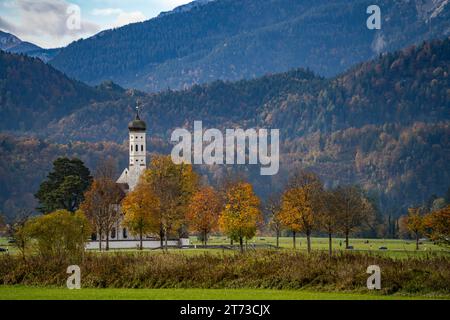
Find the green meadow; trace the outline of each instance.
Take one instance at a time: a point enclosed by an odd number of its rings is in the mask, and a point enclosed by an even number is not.
[[[89,289],[71,290],[64,288],[42,287],[8,286],[0,286],[0,300],[114,300],[389,300],[434,299],[450,299],[450,296],[428,295],[421,296],[407,295],[382,295],[371,293],[345,293],[291,290],[236,289],[110,289]]]
[[[353,252],[361,252],[381,255],[396,258],[421,257],[440,255],[450,255],[450,249],[436,245],[429,241],[422,241],[417,251],[414,240],[390,239],[372,239],[350,238],[350,245],[353,246]],[[190,243],[198,248],[181,249],[171,248],[170,252],[182,253],[187,255],[204,254],[205,252],[212,253],[233,253],[235,250],[221,249],[205,249],[201,248],[202,243],[195,237],[190,237]],[[254,250],[254,244],[257,249],[265,246],[274,248],[276,244],[276,237],[256,237],[247,243],[247,250]],[[312,250],[328,250],[328,238],[312,237]],[[208,245],[215,245],[230,246],[230,241],[226,237],[214,236],[208,240]],[[280,237],[278,246],[282,249],[293,250],[293,242],[292,237]],[[9,253],[17,253],[17,249],[13,244],[9,243],[7,238],[0,238],[0,248],[7,248]],[[338,251],[345,250],[345,239],[341,238],[335,238],[332,243],[334,251]],[[302,237],[297,237],[296,242],[296,250],[302,251],[306,251],[306,238]],[[135,249],[110,250],[110,252],[119,251],[126,251],[135,252]],[[144,250],[150,252],[154,252],[159,250]],[[239,249],[236,245],[234,249]],[[380,249],[382,247],[388,249]]]

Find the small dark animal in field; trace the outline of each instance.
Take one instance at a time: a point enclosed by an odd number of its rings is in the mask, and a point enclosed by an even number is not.
[[[388,248],[384,246],[382,246],[378,248],[380,249],[378,250],[388,250]]]

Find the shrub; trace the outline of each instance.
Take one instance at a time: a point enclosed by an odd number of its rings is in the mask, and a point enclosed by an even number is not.
[[[70,257],[74,261],[78,261],[84,253],[85,248],[85,244],[90,234],[90,227],[88,222],[83,213],[79,211],[72,213],[66,210],[59,210],[52,213],[32,218],[25,225],[21,231],[32,238],[37,254],[43,258],[53,261],[62,261],[66,260]]]
[[[366,291],[367,267],[372,264],[380,265],[382,274],[382,288],[381,293],[390,294],[395,292],[420,294],[435,293],[450,294],[450,257],[429,256],[425,259],[411,258],[400,260],[358,253],[343,253],[335,255],[330,259],[326,253],[319,252],[308,255],[303,253],[282,251],[257,251],[240,254],[207,254],[187,256],[182,254],[153,252],[133,253],[125,252],[104,254],[89,252],[80,264],[83,287],[100,288],[108,287],[113,288],[256,288],[279,289],[304,289],[325,290]],[[54,261],[36,256],[30,257],[25,261],[18,256],[6,255],[0,257],[0,284],[46,285],[64,286],[67,276],[65,272],[70,261]]]

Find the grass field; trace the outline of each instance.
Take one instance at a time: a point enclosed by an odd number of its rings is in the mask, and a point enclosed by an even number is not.
[[[420,246],[419,250],[415,250],[415,240],[385,239],[361,239],[351,238],[350,244],[355,252],[360,251],[389,256],[395,258],[404,258],[420,256],[424,256],[438,254],[450,255],[450,249],[435,245],[428,241],[423,241]],[[211,249],[204,249],[198,248],[196,249],[171,249],[172,252],[177,252],[189,255],[198,254],[202,254],[206,252],[213,253],[233,253],[233,250]],[[247,243],[250,245],[254,244],[261,245],[265,244],[274,246],[276,243],[276,237],[256,237]],[[328,250],[328,239],[314,237],[312,240],[312,250]],[[230,245],[229,239],[225,237],[214,236],[209,239],[208,245]],[[7,238],[0,238],[0,248],[7,248],[9,253],[16,253],[17,249],[13,245],[8,243]],[[333,251],[345,250],[345,242],[343,238],[335,238],[333,241]],[[280,247],[284,249],[292,249],[293,246],[291,237],[280,237]],[[306,238],[302,237],[297,237],[297,250],[306,250]],[[194,245],[201,245],[201,242],[195,237],[191,237],[190,242]],[[380,247],[386,247],[388,250],[380,250]],[[134,249],[129,250],[118,250],[121,251],[137,251]]]
[[[350,239],[350,245],[354,247],[355,250],[362,250],[379,251],[379,247],[386,247],[390,250],[401,251],[415,251],[415,240],[383,239],[354,239]],[[249,244],[261,244],[276,245],[276,237],[256,237],[247,243]],[[328,250],[328,239],[313,237],[311,240],[313,249],[317,249]],[[441,251],[445,250],[444,248],[436,245],[428,241],[423,241],[419,248],[419,251]],[[225,237],[218,237],[216,236],[209,239],[208,244],[213,245],[227,245],[231,242]],[[280,237],[280,247],[285,248],[293,248],[293,241],[291,237]],[[333,241],[333,248],[336,250],[345,250],[345,239],[341,238],[335,238]],[[306,249],[306,238],[302,237],[297,237],[296,245],[298,249]],[[196,237],[190,237],[191,244],[201,244]]]
[[[357,294],[353,293],[320,292],[297,290],[285,290],[231,289],[91,289],[71,290],[63,288],[47,288],[16,286],[0,286],[0,300],[112,300],[219,300],[394,300],[417,299],[450,299],[450,296],[413,296],[391,295],[380,295],[368,293]]]

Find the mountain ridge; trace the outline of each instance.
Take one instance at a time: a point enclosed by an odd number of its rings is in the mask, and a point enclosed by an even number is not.
[[[393,51],[412,44],[418,44],[423,40],[447,37],[450,33],[448,22],[450,18],[450,7],[445,0],[380,1],[378,5],[382,8],[382,30],[368,30],[366,26],[366,7],[372,3],[368,0],[356,0],[351,2],[340,0],[332,2],[322,0],[311,2],[307,1],[281,0],[264,1],[256,0],[216,0],[197,7],[193,10],[177,12],[120,28],[103,32],[99,35],[73,43],[61,51],[50,63],[69,75],[90,84],[96,84],[105,80],[111,80],[126,88],[136,88],[150,92],[157,92],[168,88],[181,89],[197,84],[207,83],[217,79],[234,81],[259,77],[267,73],[283,72],[296,67],[308,68],[323,76],[334,76],[344,71],[356,63],[368,60],[382,52]]]
[[[395,216],[409,205],[424,202],[433,194],[441,194],[448,188],[450,145],[450,39],[430,41],[395,52],[384,54],[376,59],[357,65],[336,77],[328,79],[302,69],[235,82],[218,81],[178,91],[166,90],[157,94],[147,94],[134,90],[126,90],[110,82],[95,88],[80,85],[80,102],[62,114],[57,113],[65,91],[56,89],[55,100],[48,100],[48,109],[56,112],[44,118],[31,117],[37,124],[24,128],[19,125],[0,137],[0,198],[4,210],[18,210],[22,202],[31,205],[33,190],[53,159],[59,155],[81,157],[93,169],[101,157],[113,156],[122,168],[127,162],[127,124],[134,113],[134,107],[138,99],[142,107],[140,116],[148,123],[148,153],[171,153],[170,135],[173,129],[181,126],[191,131],[194,120],[202,120],[205,128],[279,128],[281,132],[281,153],[280,174],[272,178],[261,177],[254,166],[241,167],[260,195],[266,195],[281,188],[290,171],[297,166],[319,173],[328,187],[338,184],[358,183],[379,202],[379,207]],[[25,91],[31,75],[64,75],[60,72],[40,69],[49,67],[38,60],[16,55],[4,54],[22,63],[8,63],[10,74],[25,74],[20,78],[1,78],[0,84],[16,79],[12,88]],[[214,185],[231,169],[224,166],[201,166],[196,169]],[[10,118],[6,113],[9,109],[28,110],[35,100],[23,100],[5,110],[0,102],[0,119]],[[0,99],[8,101],[9,92],[0,86]],[[45,84],[47,80],[31,77],[35,83]],[[11,123],[0,123],[2,132]],[[75,81],[68,88],[78,88]],[[57,77],[51,83],[61,83]]]

